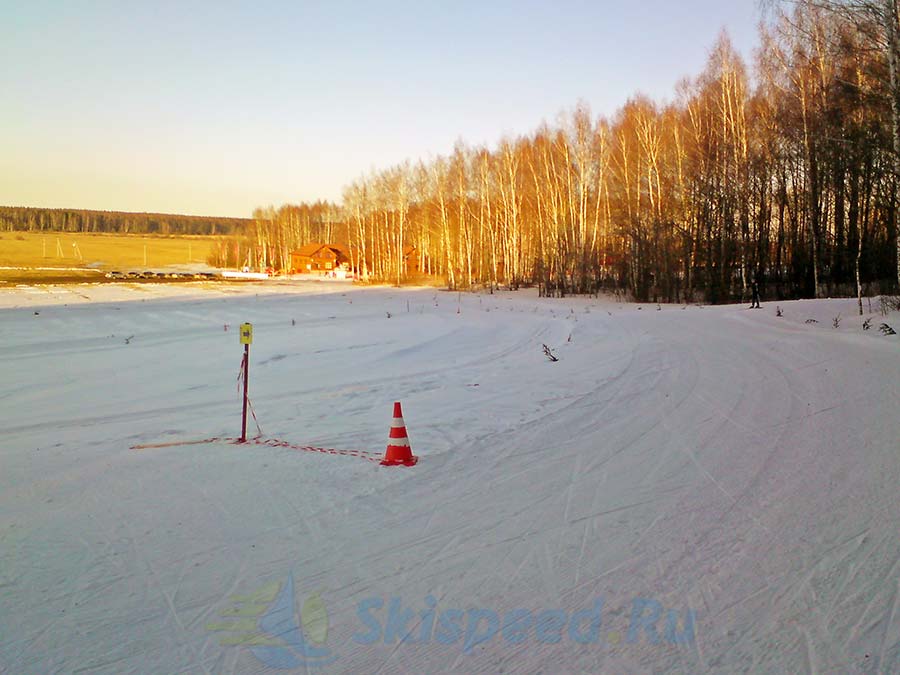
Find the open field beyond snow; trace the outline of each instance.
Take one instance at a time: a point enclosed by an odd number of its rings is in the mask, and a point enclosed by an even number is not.
[[[176,236],[168,237],[154,236],[52,232],[41,233],[19,232],[0,232],[0,268],[55,268],[59,269],[86,267],[102,270],[147,269],[178,265],[205,263],[215,238],[199,236]],[[16,270],[0,269],[0,279],[14,278]]]

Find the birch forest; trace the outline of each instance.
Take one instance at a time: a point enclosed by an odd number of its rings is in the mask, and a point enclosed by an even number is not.
[[[789,298],[888,292],[898,286],[897,185],[900,163],[897,0],[873,0],[869,2],[799,2],[771,8],[760,30],[760,47],[751,65],[743,61],[724,34],[714,43],[703,71],[680,82],[670,102],[660,103],[637,93],[611,117],[597,117],[582,103],[521,137],[500,139],[494,147],[473,147],[460,140],[447,155],[395,165],[360,177],[345,187],[341,205],[324,202],[257,209],[241,241],[223,242],[216,262],[238,264],[245,255],[253,266],[288,269],[291,251],[308,242],[333,242],[349,246],[353,267],[362,279],[400,283],[430,276],[453,289],[538,286],[546,296],[616,291],[645,302],[726,302],[746,299],[755,278],[765,297]]]

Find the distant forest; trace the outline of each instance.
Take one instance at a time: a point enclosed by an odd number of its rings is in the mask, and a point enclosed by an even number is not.
[[[311,239],[327,241],[337,233],[347,238],[355,267],[364,277],[401,283],[414,269],[443,277],[452,289],[535,283],[548,295],[591,292],[600,288],[621,289],[640,300],[729,302],[748,298],[753,279],[758,277],[764,296],[781,298],[852,295],[896,289],[900,278],[898,254],[898,178],[900,166],[900,27],[897,0],[797,0],[763,24],[753,75],[724,34],[714,46],[703,72],[679,83],[673,103],[661,104],[637,94],[610,118],[593,116],[584,104],[525,136],[503,139],[493,148],[457,144],[450,155],[399,165],[364,175],[345,188],[342,205],[316,208],[305,204],[257,209],[247,236],[220,251],[223,261],[236,256],[259,267],[288,265],[290,250]]]
[[[239,235],[251,226],[251,220],[243,218],[211,217],[182,215],[63,209],[0,206],[0,230],[38,232],[103,233],[173,235]]]

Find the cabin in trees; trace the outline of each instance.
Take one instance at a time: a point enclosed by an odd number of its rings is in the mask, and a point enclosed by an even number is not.
[[[403,249],[404,273],[418,273],[422,271],[420,268],[420,258],[417,247],[410,245],[405,245]]]
[[[348,249],[340,245],[334,244],[310,243],[303,246],[298,250],[291,253],[291,273],[326,272],[342,269],[346,270],[350,268],[351,258]]]
[[[373,270],[378,270],[389,277],[396,274],[397,255],[396,250],[385,253],[383,258],[379,261],[374,259],[371,249],[366,253],[364,260],[361,250],[355,249],[352,258],[356,265],[354,272],[363,274],[367,272],[371,274]],[[402,274],[420,273],[430,269],[428,256],[420,255],[419,249],[415,246],[407,244],[402,248]]]

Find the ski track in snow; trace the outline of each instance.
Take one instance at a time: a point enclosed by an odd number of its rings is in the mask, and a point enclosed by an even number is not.
[[[0,409],[6,434],[0,457],[0,673],[36,674],[275,673],[243,647],[219,644],[224,634],[207,630],[241,596],[293,574],[299,603],[317,591],[327,604],[333,665],[295,668],[297,673],[647,673],[775,673],[895,675],[900,672],[900,404],[900,340],[863,331],[849,318],[832,331],[829,316],[853,316],[852,300],[797,301],[750,312],[736,306],[645,309],[601,299],[539,299],[525,292],[459,296],[428,290],[272,287],[174,291],[167,288],[87,287],[68,291],[0,295]],[[465,653],[460,643],[357,643],[359,601],[382,597],[381,626],[393,596],[416,613],[407,634],[418,637],[427,595],[438,608],[581,611],[604,599],[600,644],[574,642],[509,644],[499,635]],[[235,435],[239,421],[237,325],[252,321],[250,396],[266,436],[296,443],[377,452],[385,447],[392,400],[401,400],[418,466],[398,469],[282,448],[209,444],[130,451],[130,445]],[[694,645],[624,641],[634,599],[651,597],[667,609],[697,611]],[[561,359],[551,364],[540,351],[546,342]]]

